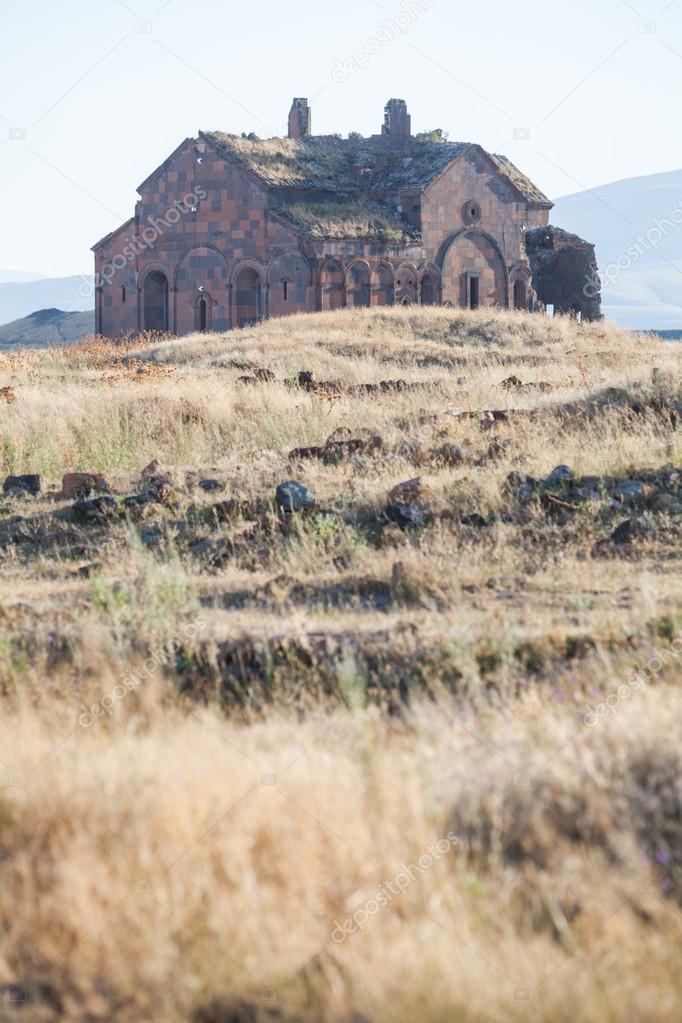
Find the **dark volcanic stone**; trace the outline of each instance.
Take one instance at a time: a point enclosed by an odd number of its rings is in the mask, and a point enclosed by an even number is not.
[[[3,492],[7,494],[13,491],[23,491],[34,496],[40,493],[41,487],[41,477],[37,474],[26,474],[24,475],[11,475],[6,478],[3,484]]]
[[[223,484],[219,480],[213,479],[202,479],[199,483],[200,488],[207,492],[215,492],[223,489]]]
[[[77,500],[72,507],[72,515],[74,520],[82,524],[101,524],[109,521],[116,515],[118,508],[115,498],[108,496],[102,496],[89,500]]]
[[[418,528],[424,525],[424,513],[421,507],[414,504],[394,503],[386,506],[384,513],[385,517],[401,529]]]
[[[286,514],[290,514],[295,512],[304,510],[315,506],[315,501],[308,487],[298,481],[292,480],[281,484],[277,487],[276,494],[276,500],[277,508]]]

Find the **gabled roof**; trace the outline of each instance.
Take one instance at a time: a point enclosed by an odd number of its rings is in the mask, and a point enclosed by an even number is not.
[[[497,165],[500,171],[517,189],[529,203],[550,208],[554,205],[529,178],[525,175],[505,156],[498,154],[489,154],[491,158]]]
[[[112,238],[130,227],[134,225],[135,219],[133,216],[117,228],[102,238],[93,245],[91,247],[91,251],[95,251],[101,247]]]
[[[356,194],[360,191],[372,193],[380,200],[388,193],[404,191],[422,191],[450,165],[469,150],[475,150],[490,159],[494,168],[511,184],[525,201],[551,207],[551,201],[504,156],[489,154],[478,145],[461,142],[445,142],[415,137],[406,139],[397,145],[388,145],[381,137],[343,139],[332,136],[311,137],[304,139],[276,138],[265,140],[241,137],[221,132],[207,131],[199,134],[228,159],[244,167],[271,189],[299,189]]]

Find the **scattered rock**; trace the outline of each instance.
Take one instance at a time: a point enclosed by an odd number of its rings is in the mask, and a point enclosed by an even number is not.
[[[276,504],[279,511],[285,514],[291,514],[314,507],[316,502],[307,486],[294,479],[278,485],[276,492]]]
[[[74,503],[71,510],[73,519],[77,522],[84,525],[95,524],[103,524],[109,522],[117,515],[118,507],[115,498],[108,496],[101,496],[96,498],[87,500],[81,499]]]
[[[3,485],[3,493],[10,494],[19,492],[35,496],[40,493],[42,484],[40,474],[25,474],[23,475],[10,475],[5,478]]]
[[[255,385],[261,383],[272,383],[277,380],[273,371],[267,368],[261,367],[255,367],[252,371],[252,375],[243,375],[238,377],[237,382],[246,385]]]
[[[384,511],[384,515],[389,521],[403,530],[422,527],[424,524],[424,513],[422,508],[416,504],[397,502],[387,505]]]
[[[106,493],[110,489],[104,477],[98,473],[75,472],[64,474],[62,480],[61,497],[71,500],[94,493]]]
[[[562,487],[566,484],[574,480],[575,476],[573,470],[569,467],[563,464],[555,467],[544,481],[545,486],[550,487]]]
[[[0,388],[0,400],[1,400],[8,404],[13,404],[17,401],[15,390],[10,386],[4,386]]]
[[[224,484],[216,479],[208,478],[200,480],[199,487],[206,492],[215,492],[224,489]]]
[[[375,435],[366,430],[367,435],[325,444],[323,451],[322,459],[326,465],[334,465],[355,455],[362,454],[374,454],[383,447],[383,440],[379,435]]]
[[[143,468],[140,474],[140,480],[143,485],[150,480],[159,475],[161,471],[161,465],[157,459],[153,459],[148,465]]]
[[[434,461],[442,465],[454,467],[464,464],[472,460],[472,454],[465,449],[453,443],[445,443],[432,451],[431,456]]]
[[[614,495],[616,499],[623,503],[634,504],[642,504],[648,494],[643,483],[638,480],[630,480],[621,483],[616,486]]]
[[[325,442],[325,446],[332,445],[352,438],[352,431],[347,427],[337,427],[329,436]]]
[[[358,437],[344,436],[342,429],[334,432],[327,440],[324,446],[305,447],[294,449],[289,453],[289,461],[293,462],[309,459],[318,459],[329,465],[335,465],[355,455],[362,454],[373,454],[382,449],[384,439],[368,430],[361,430]],[[340,439],[334,439],[337,435]]]
[[[413,504],[417,502],[422,502],[432,497],[432,491],[428,484],[425,484],[421,476],[416,478],[399,483],[391,489],[388,495],[389,504]]]
[[[651,536],[653,532],[652,526],[641,519],[628,519],[621,523],[612,533],[609,539],[612,544],[618,547],[626,546],[632,544],[634,540],[645,539]]]
[[[212,539],[208,538],[197,542],[190,547],[190,553],[196,558],[212,568],[220,568],[234,556],[234,544],[228,538]]]
[[[168,505],[173,504],[175,499],[175,495],[171,478],[169,474],[161,474],[152,477],[147,480],[147,485],[144,494],[156,503]]]
[[[507,453],[507,448],[505,444],[497,440],[493,440],[488,447],[486,454],[486,458],[493,461],[503,458]]]

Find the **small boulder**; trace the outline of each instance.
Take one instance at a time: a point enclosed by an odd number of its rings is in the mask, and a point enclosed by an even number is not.
[[[562,464],[555,467],[544,481],[545,486],[552,489],[556,488],[560,488],[573,481],[575,477],[572,468]]]
[[[615,498],[623,503],[630,504],[640,504],[645,500],[647,493],[645,486],[640,480],[629,480],[621,483],[616,486],[614,494]]]
[[[23,475],[11,475],[6,477],[3,484],[3,493],[8,494],[20,492],[29,494],[35,496],[39,494],[41,490],[41,478],[39,474],[25,474]]]
[[[621,547],[630,545],[636,540],[641,539],[645,539],[653,534],[652,526],[641,519],[628,519],[621,523],[612,533],[610,537],[610,541],[614,546]]]
[[[64,474],[62,480],[62,488],[61,495],[64,499],[68,499],[72,500],[89,494],[92,492],[108,492],[109,487],[105,479],[102,475],[97,473],[75,472]]]
[[[101,496],[96,498],[87,500],[81,499],[74,503],[71,510],[73,519],[77,522],[84,525],[91,525],[104,524],[110,521],[117,515],[118,507],[115,498],[108,496]]]
[[[216,479],[208,478],[200,480],[199,487],[207,493],[215,492],[224,489],[224,484]]]
[[[471,460],[472,456],[467,450],[453,443],[445,443],[432,451],[431,456],[433,460],[442,465],[453,467],[461,465]]]
[[[387,505],[384,511],[384,515],[388,521],[394,524],[403,530],[419,528],[424,525],[424,513],[422,508],[415,504],[398,502]]]
[[[340,442],[351,439],[352,433],[348,427],[337,427],[329,436],[325,442],[325,446],[331,445]]]
[[[291,480],[278,485],[276,492],[276,504],[279,511],[285,514],[291,514],[314,507],[316,502],[307,486],[295,480]]]
[[[432,491],[428,484],[425,484],[421,476],[416,478],[399,483],[391,489],[388,495],[388,500],[389,504],[411,504],[428,500],[432,495]]]

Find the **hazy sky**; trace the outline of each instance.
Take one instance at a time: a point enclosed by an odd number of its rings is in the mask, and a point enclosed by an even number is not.
[[[5,199],[0,224],[0,267],[60,275],[91,270],[90,245],[132,214],[136,186],[186,137],[206,128],[283,135],[292,96],[311,98],[314,133],[378,132],[386,99],[394,96],[407,99],[415,131],[441,127],[455,140],[480,142],[487,149],[506,152],[551,198],[626,177],[682,167],[682,135],[679,112],[682,78],[682,0],[474,0],[324,0],[252,0],[236,3],[213,0],[26,0],[2,6],[0,79],[0,181]]]

